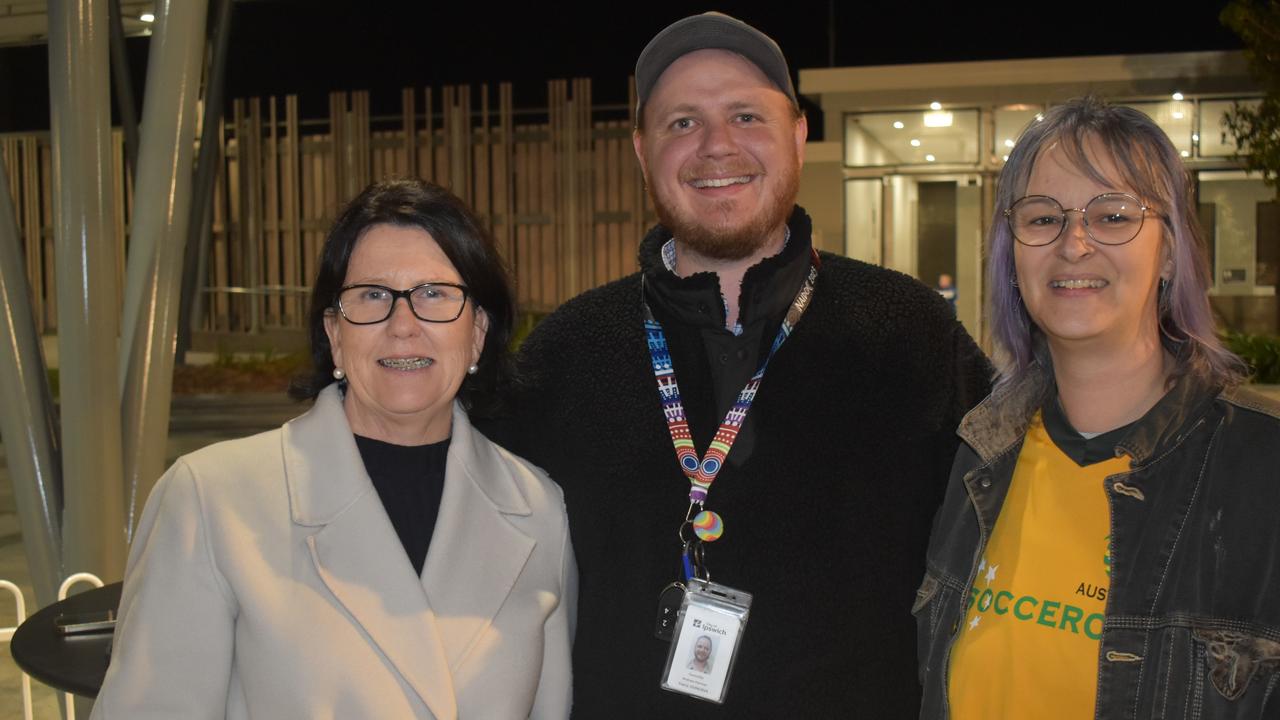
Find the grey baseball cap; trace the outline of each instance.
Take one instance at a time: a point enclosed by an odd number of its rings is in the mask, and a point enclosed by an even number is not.
[[[637,60],[635,72],[638,108],[642,108],[661,75],[677,59],[693,51],[705,49],[724,49],[740,54],[757,66],[794,104],[797,100],[787,63],[777,43],[763,33],[740,20],[718,12],[708,12],[676,21],[658,33],[646,46]]]

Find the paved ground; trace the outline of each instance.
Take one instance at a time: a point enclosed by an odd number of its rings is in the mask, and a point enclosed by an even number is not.
[[[213,443],[276,427],[302,411],[301,407],[281,396],[265,395],[227,398],[180,398],[175,402],[167,451],[169,462],[181,455]],[[5,461],[4,447],[0,444],[0,579],[10,580],[23,589],[29,615],[34,612],[34,598],[23,548],[12,488]],[[20,673],[5,647],[0,650],[0,720],[22,720]],[[33,715],[36,720],[53,720],[60,717],[56,692],[33,680]],[[0,590],[0,625],[12,626],[16,620],[14,604],[10,595]],[[87,709],[79,712],[78,717],[87,719]]]

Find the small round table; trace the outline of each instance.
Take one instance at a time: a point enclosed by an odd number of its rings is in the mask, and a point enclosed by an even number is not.
[[[54,619],[61,614],[77,613],[118,609],[123,583],[114,583],[78,594],[43,608],[28,618],[16,631],[11,642],[11,653],[20,668],[32,677],[59,690],[90,698],[96,697],[102,684],[109,663],[112,632],[63,636],[55,630]]]

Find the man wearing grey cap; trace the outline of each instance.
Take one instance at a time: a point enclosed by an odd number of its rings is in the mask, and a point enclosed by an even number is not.
[[[807,132],[786,61],[774,40],[737,19],[711,12],[681,20],[657,33],[636,64],[638,104],[634,146],[660,223],[639,244],[640,272],[577,297],[544,320],[520,350],[523,384],[512,399],[513,416],[489,429],[509,447],[544,467],[564,488],[581,579],[574,668],[576,718],[722,717],[910,717],[918,711],[913,604],[930,526],[957,444],[954,432],[960,418],[988,389],[989,365],[936,292],[901,274],[812,249],[810,218],[796,203]],[[716,603],[678,615],[682,602],[708,573],[715,582],[753,596],[745,623]],[[717,634],[715,672],[691,677],[670,638],[690,625],[684,648],[712,627]]]

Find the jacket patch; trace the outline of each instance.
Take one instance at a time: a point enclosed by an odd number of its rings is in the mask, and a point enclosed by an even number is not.
[[[1229,700],[1236,700],[1243,695],[1253,677],[1261,671],[1265,675],[1275,671],[1280,665],[1280,642],[1227,631],[1194,629],[1194,637],[1206,645],[1209,667],[1209,676],[1215,689]]]

